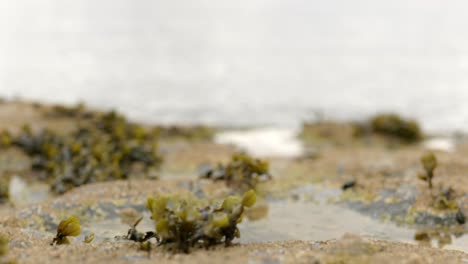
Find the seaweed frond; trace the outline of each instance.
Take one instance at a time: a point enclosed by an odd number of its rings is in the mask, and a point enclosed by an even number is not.
[[[436,169],[437,165],[437,159],[433,152],[426,152],[421,158],[421,163],[424,169],[424,172],[419,174],[418,177],[420,179],[427,182],[429,187],[427,188],[432,189],[433,183],[432,185],[432,180],[434,176],[434,170]]]
[[[226,246],[230,246],[234,239],[240,237],[240,232],[236,225],[242,221],[245,206],[250,207],[254,205],[256,201],[256,195],[255,191],[251,190],[244,193],[243,197],[233,196],[229,196],[222,201],[221,205],[211,204],[207,201],[198,199],[192,196],[161,196],[148,198],[146,206],[151,212],[151,217],[155,223],[156,235],[161,245],[171,245],[174,250],[188,253],[192,247],[199,245],[207,248],[222,243]]]
[[[209,170],[200,175],[201,178],[206,178],[216,180],[221,180],[225,181],[227,186],[243,190],[255,189],[258,183],[272,178],[269,172],[269,166],[268,162],[258,159],[256,159],[245,154],[239,153],[233,155],[230,162],[225,165],[220,164],[216,167]]]
[[[56,245],[69,244],[68,236],[69,237],[75,237],[79,235],[80,235],[81,231],[80,220],[77,218],[72,216],[62,221],[61,221],[57,229],[57,233],[52,242],[51,245],[58,244]]]

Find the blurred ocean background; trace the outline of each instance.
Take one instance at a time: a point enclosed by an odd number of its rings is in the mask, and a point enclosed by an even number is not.
[[[360,119],[381,111],[394,111],[420,120],[425,128],[434,131],[468,130],[468,2],[447,0],[327,0],[321,1],[299,0],[167,0],[2,0],[0,4],[0,96],[9,98],[18,97],[49,102],[72,103],[83,101],[92,106],[119,109],[134,119],[162,123],[203,123],[234,126],[257,125],[296,126],[303,120],[314,118],[317,114],[340,119]]]

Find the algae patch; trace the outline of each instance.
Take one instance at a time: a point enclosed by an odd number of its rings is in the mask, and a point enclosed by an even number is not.
[[[268,162],[248,156],[249,155],[239,153],[233,155],[230,162],[225,165],[221,164],[214,168],[210,168],[201,174],[200,177],[203,178],[212,179],[216,181],[220,180],[225,181],[226,185],[235,189],[239,189],[243,190],[248,189],[255,189],[258,183],[272,178],[269,172],[269,166]]]
[[[198,199],[192,196],[160,196],[148,198],[146,207],[151,211],[151,217],[155,223],[156,237],[161,245],[166,245],[168,249],[188,253],[194,246],[210,247],[217,244],[224,243],[227,247],[231,244],[233,239],[240,237],[240,232],[236,225],[242,221],[245,207],[250,207],[254,205],[256,201],[256,196],[255,191],[251,190],[243,194],[243,198],[236,196],[230,196],[224,199],[220,205],[214,204],[207,201]]]
[[[147,175],[156,173],[162,160],[158,153],[158,132],[129,122],[122,116],[113,111],[101,114],[96,114],[91,118],[81,122],[77,129],[70,133],[61,133],[47,129],[35,132],[28,125],[24,126],[19,134],[11,139],[12,145],[17,146],[32,158],[32,170],[41,172],[41,178],[49,182],[56,193],[63,193],[70,189],[84,184],[115,179],[125,179],[133,175]]]

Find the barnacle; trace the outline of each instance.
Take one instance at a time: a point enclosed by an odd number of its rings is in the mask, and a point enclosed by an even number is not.
[[[161,244],[174,244],[177,250],[184,252],[189,252],[190,248],[199,245],[209,247],[216,244],[223,243],[227,246],[230,245],[233,239],[241,235],[236,225],[241,222],[245,207],[253,206],[256,200],[256,196],[255,191],[250,190],[241,197],[235,196],[229,196],[222,201],[220,206],[215,203],[210,204],[207,201],[198,199],[192,196],[180,196],[182,195],[149,197],[146,206],[151,211],[151,217],[155,223],[156,236]]]
[[[207,178],[215,180],[224,180],[228,186],[231,186],[240,189],[254,189],[259,182],[271,179],[269,172],[269,166],[268,162],[258,159],[253,158],[245,154],[238,153],[233,155],[230,162],[225,165],[220,164],[216,168],[210,169],[199,176],[202,178]]]
[[[57,229],[57,233],[51,244],[51,245],[58,244],[58,245],[65,244],[69,244],[69,241],[67,237],[74,236],[72,237],[78,236],[81,232],[81,227],[79,222],[80,222],[78,218],[72,216],[62,221],[61,221]]]

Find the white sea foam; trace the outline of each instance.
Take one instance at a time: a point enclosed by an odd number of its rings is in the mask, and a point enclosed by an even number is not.
[[[449,137],[435,137],[437,138],[432,138],[427,140],[423,142],[423,147],[430,150],[440,151],[447,152],[454,152],[456,149],[456,144],[454,139]]]
[[[262,157],[266,156],[270,157],[274,156],[289,157],[296,157],[301,155],[303,151],[303,147],[301,143],[297,138],[297,130],[293,129],[275,128],[258,128],[260,129],[243,130],[223,132],[216,135],[215,140],[217,143],[226,144],[232,144],[254,156]]]

